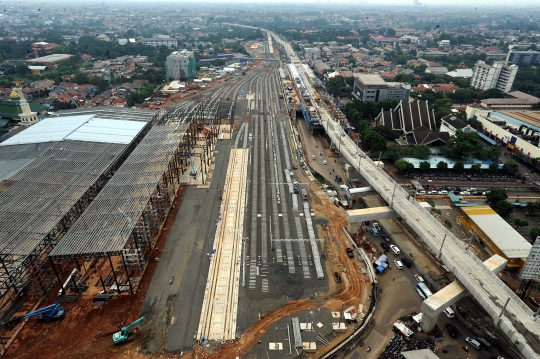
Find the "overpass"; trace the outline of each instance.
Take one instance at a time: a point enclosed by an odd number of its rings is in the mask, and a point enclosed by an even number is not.
[[[354,142],[348,137],[338,122],[333,119],[324,107],[312,101],[317,108],[321,118],[321,124],[333,142],[340,143],[341,153],[385,200],[394,211],[405,220],[408,224],[429,247],[453,273],[460,282],[493,319],[495,324],[499,327],[516,346],[526,359],[536,359],[540,357],[540,318],[488,268],[457,238],[451,233],[435,218],[429,213],[413,198],[409,199],[408,193],[402,188],[358,148]],[[291,58],[291,64],[301,64],[290,45],[272,32],[262,29],[272,36],[284,47]],[[308,80],[303,73],[304,80]]]

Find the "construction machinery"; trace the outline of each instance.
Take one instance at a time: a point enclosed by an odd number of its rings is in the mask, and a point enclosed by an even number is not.
[[[55,302],[55,303],[49,306],[40,309],[35,311],[30,312],[22,316],[16,317],[6,322],[0,324],[1,327],[9,329],[14,327],[15,325],[24,320],[32,317],[37,316],[36,320],[43,321],[58,321],[64,318],[65,312],[64,310],[59,310],[61,305],[59,302]]]
[[[129,333],[131,329],[132,328],[143,324],[145,320],[145,316],[143,316],[130,324],[126,326],[121,328],[121,330],[113,334],[112,337],[114,344],[118,344],[128,339]]]

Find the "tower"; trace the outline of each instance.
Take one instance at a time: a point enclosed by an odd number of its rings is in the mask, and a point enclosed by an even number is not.
[[[15,87],[10,95],[10,99],[15,101],[18,100],[21,111],[18,115],[19,119],[22,124],[30,124],[38,121],[37,114],[36,112],[32,112],[28,103],[22,91],[22,87]]]

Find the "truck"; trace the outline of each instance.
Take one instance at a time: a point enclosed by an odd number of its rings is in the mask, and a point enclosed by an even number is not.
[[[302,189],[302,197],[304,200],[308,200],[308,194],[306,189]]]

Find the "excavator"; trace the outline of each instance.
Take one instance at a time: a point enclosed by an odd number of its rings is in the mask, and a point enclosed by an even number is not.
[[[37,316],[37,320],[42,321],[58,321],[64,318],[65,313],[64,310],[59,310],[61,305],[59,302],[55,302],[55,303],[51,305],[26,314],[23,316],[16,317],[6,322],[2,322],[0,325],[1,327],[9,329],[14,327],[15,325],[24,320],[32,317]]]
[[[113,334],[112,337],[114,344],[118,344],[128,339],[130,329],[136,326],[141,325],[143,324],[145,320],[145,316],[142,317],[136,320],[127,326],[121,328],[121,330]]]

